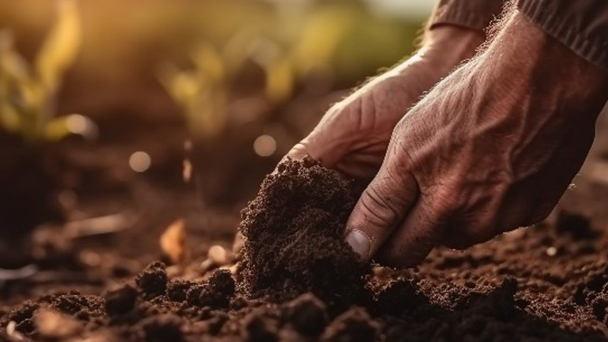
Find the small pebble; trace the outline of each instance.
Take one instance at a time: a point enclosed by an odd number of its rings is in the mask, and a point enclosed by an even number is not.
[[[200,272],[203,274],[216,268],[217,268],[217,266],[211,259],[207,259],[202,262],[201,263],[200,268]]]
[[[35,319],[38,334],[49,339],[66,339],[80,333],[83,328],[82,324],[80,322],[73,318],[52,310],[42,310],[36,314]]]
[[[210,248],[208,252],[208,256],[209,260],[210,260],[217,265],[220,266],[227,264],[228,260],[227,254],[226,250],[222,247],[218,245],[215,245]]]
[[[6,334],[10,337],[18,341],[22,341],[25,339],[23,335],[16,329],[17,325],[18,324],[14,321],[10,321],[7,326],[6,329]]]

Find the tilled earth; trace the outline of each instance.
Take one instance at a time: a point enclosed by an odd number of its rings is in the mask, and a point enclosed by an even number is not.
[[[417,269],[397,270],[361,263],[342,240],[344,224],[360,190],[357,184],[308,160],[302,162],[288,161],[265,180],[258,196],[243,212],[240,230],[246,239],[236,266],[201,271],[194,277],[179,276],[160,262],[152,263],[136,277],[96,295],[84,295],[76,291],[50,294],[3,310],[0,314],[0,341],[345,341],[608,341],[608,276],[607,235],[582,216],[562,212],[546,223],[507,234],[463,252],[438,248]]]

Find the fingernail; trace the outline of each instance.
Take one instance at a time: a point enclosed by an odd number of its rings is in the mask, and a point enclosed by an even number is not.
[[[355,229],[349,232],[346,238],[346,242],[352,247],[352,249],[364,259],[368,259],[371,245],[371,241],[367,235],[360,231]]]

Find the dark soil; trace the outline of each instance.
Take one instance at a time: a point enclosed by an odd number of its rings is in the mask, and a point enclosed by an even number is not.
[[[34,227],[42,223],[55,222],[62,222],[65,218],[54,196],[58,193],[61,185],[57,178],[60,167],[53,157],[53,151],[43,144],[27,144],[15,137],[0,130],[0,182],[4,184],[0,204],[2,211],[0,218],[0,236],[8,234],[12,237],[12,243],[19,242],[31,232]],[[0,267],[9,265],[8,256],[1,255]]]
[[[351,181],[308,160],[303,162],[288,161],[265,180],[258,196],[243,212],[242,231],[246,238],[240,270],[235,274],[222,268],[182,278],[172,275],[161,262],[152,263],[136,277],[94,296],[76,292],[56,293],[0,311],[0,340],[73,341],[394,341],[608,341],[608,303],[608,236],[581,216],[563,213],[552,222],[501,236],[490,242],[461,252],[438,248],[417,269],[397,270],[362,264],[342,240],[344,223],[360,189]]]
[[[256,199],[252,201],[242,213],[243,220],[240,229],[246,239],[243,253],[242,289],[251,297],[269,296],[272,301],[284,301],[309,291],[333,305],[337,301],[351,304],[365,302],[364,282],[371,271],[370,266],[360,261],[352,250],[344,241],[344,229],[346,221],[356,202],[359,193],[356,185],[336,172],[331,172],[309,159],[299,162],[289,160],[279,165],[276,172],[266,178]]]

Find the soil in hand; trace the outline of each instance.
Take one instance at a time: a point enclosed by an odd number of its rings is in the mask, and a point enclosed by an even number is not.
[[[306,292],[310,292],[333,305],[340,301],[351,304],[365,302],[367,293],[363,289],[367,276],[371,270],[369,264],[362,262],[344,240],[345,223],[358,198],[359,192],[355,182],[338,173],[322,167],[316,162],[308,158],[301,161],[288,159],[279,165],[276,171],[265,179],[257,196],[242,212],[242,221],[240,229],[245,238],[242,256],[241,289],[251,297],[264,297],[273,301],[284,301]]]

